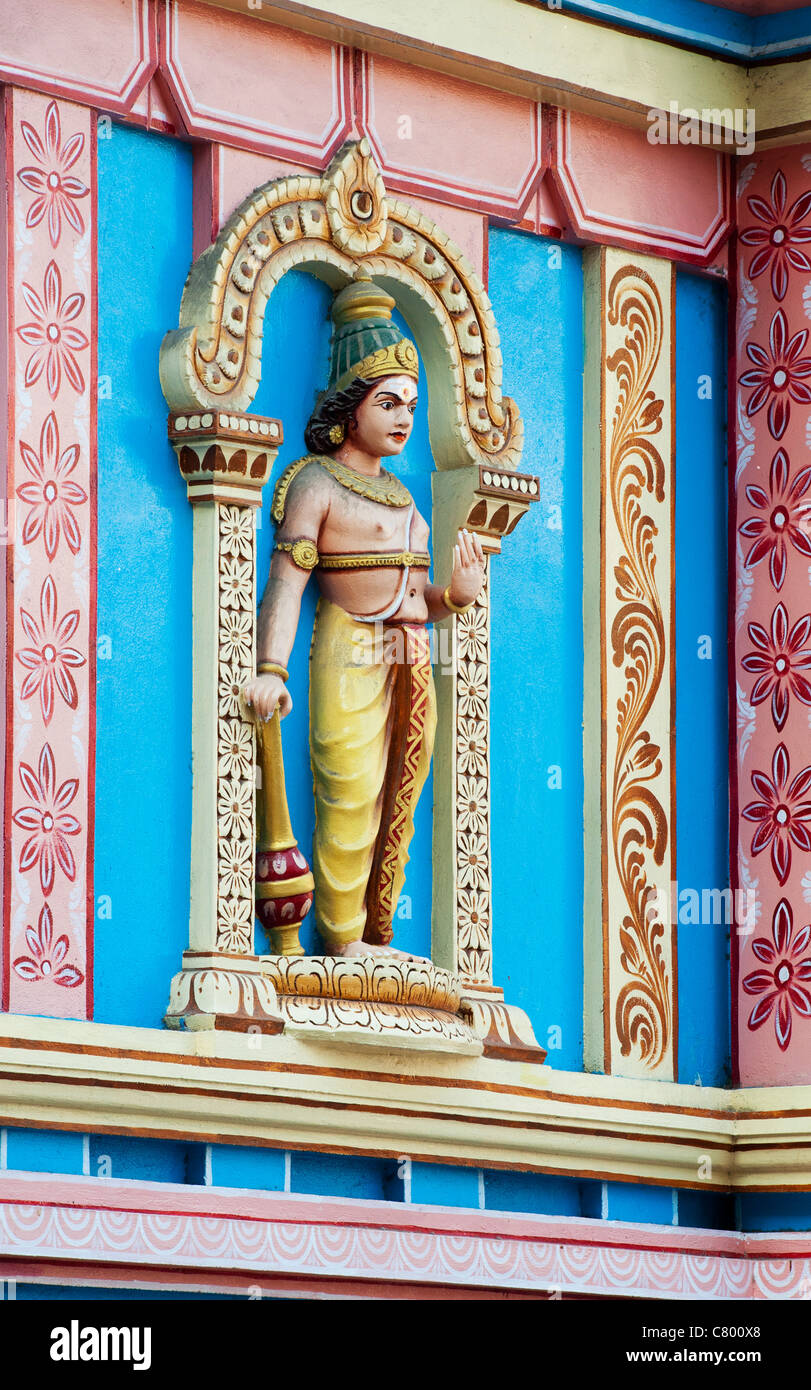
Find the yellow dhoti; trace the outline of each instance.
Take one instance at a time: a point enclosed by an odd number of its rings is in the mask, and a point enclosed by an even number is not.
[[[404,881],[417,801],[429,771],[436,724],[436,704],[427,630],[421,625],[387,626],[382,642],[380,627],[364,624],[322,597],[319,601],[310,656],[310,742],[316,813],[313,863],[316,923],[327,949],[353,941],[388,942],[392,935],[392,919]],[[395,652],[400,660],[383,659]]]

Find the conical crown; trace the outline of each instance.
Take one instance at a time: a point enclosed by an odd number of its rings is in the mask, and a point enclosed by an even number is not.
[[[331,311],[334,324],[327,395],[343,390],[358,376],[371,381],[387,375],[405,374],[418,378],[419,362],[414,344],[403,336],[390,318],[395,300],[366,275],[361,274],[335,296]]]

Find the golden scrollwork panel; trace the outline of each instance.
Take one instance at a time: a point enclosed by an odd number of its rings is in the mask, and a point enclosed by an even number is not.
[[[670,886],[675,877],[674,620],[673,533],[674,516],[673,321],[673,270],[669,263],[605,248],[592,254],[587,276],[587,321],[592,341],[587,372],[585,487],[586,606],[599,600],[599,625],[587,613],[586,700],[586,815],[587,1050],[589,1061],[617,1074],[674,1079],[677,1059],[676,958],[675,930],[659,907],[670,902]]]

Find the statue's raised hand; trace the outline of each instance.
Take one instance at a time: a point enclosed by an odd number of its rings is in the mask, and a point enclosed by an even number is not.
[[[253,678],[242,687],[242,694],[246,704],[253,708],[255,719],[269,720],[278,706],[280,718],[285,718],[292,708],[292,699],[282,678],[273,674],[263,674]]]
[[[448,590],[449,596],[455,605],[463,606],[472,603],[478,595],[484,583],[485,557],[478,535],[461,529],[457,535],[457,542],[454,547],[454,562],[452,575]]]

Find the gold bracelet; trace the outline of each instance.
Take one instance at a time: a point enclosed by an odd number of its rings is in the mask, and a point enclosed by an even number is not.
[[[257,675],[269,674],[273,674],[278,676],[286,683],[289,677],[289,673],[287,669],[280,664],[269,661],[261,661],[257,663]]]
[[[454,603],[451,599],[449,593],[450,586],[447,586],[443,592],[442,598],[444,603],[450,612],[457,614],[461,614],[466,612],[474,605],[475,600],[461,606]]]

